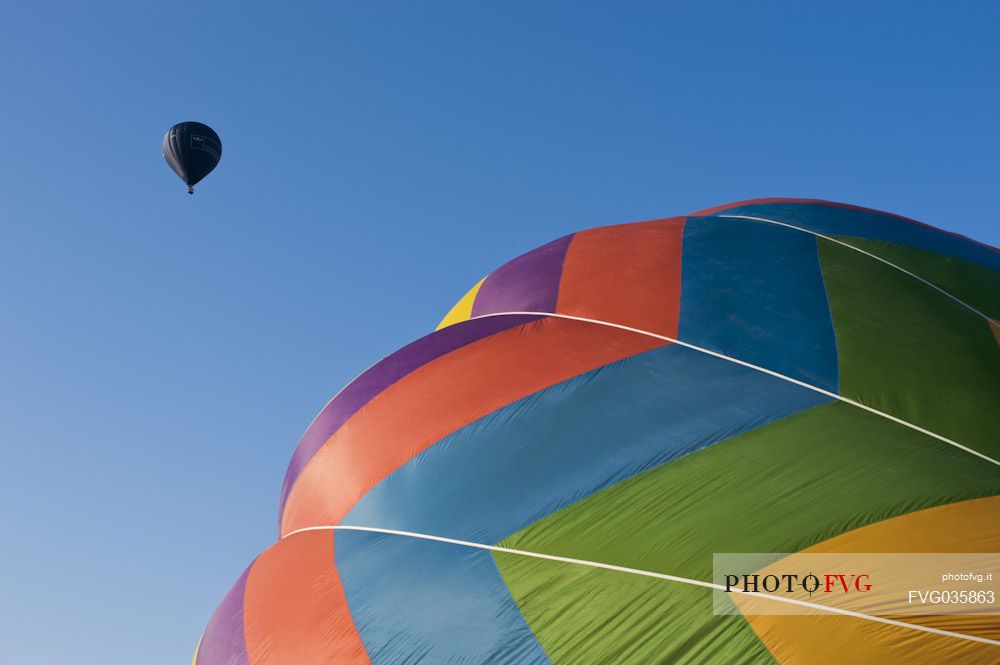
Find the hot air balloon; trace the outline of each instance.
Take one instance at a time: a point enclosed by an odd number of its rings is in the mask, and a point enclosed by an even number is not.
[[[319,412],[293,453],[280,496],[278,540],[247,567],[209,621],[196,652],[195,665],[344,663],[349,665],[751,663],[993,663],[1000,653],[1000,626],[995,615],[879,617],[718,615],[713,612],[713,554],[733,552],[1000,552],[1000,253],[994,248],[891,214],[825,201],[771,199],[730,204],[684,216],[590,229],[554,240],[497,268],[459,300],[434,332],[391,354],[348,385]]]
[[[222,151],[221,140],[215,131],[206,125],[198,122],[187,121],[177,124],[170,128],[164,137],[162,146],[164,158],[169,166],[188,187],[188,194],[194,194],[193,187],[215,169],[221,159]]]

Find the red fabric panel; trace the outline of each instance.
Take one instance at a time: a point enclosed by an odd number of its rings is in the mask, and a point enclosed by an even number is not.
[[[291,491],[282,520],[282,534],[308,526],[336,525],[367,491],[433,443],[480,418],[523,397],[606,364],[666,344],[661,340],[596,324],[547,317],[519,326],[467,345],[427,363],[387,388],[348,420],[315,455]]]
[[[677,337],[680,297],[682,238],[685,218],[679,217],[642,223],[602,227],[577,233],[571,242],[564,265],[558,301],[557,312],[620,324],[673,337]]]
[[[298,665],[370,665],[365,649],[351,617],[339,575],[334,565],[333,530],[300,533],[278,542],[263,553],[253,564],[247,581],[244,603],[244,622],[248,657],[251,665],[258,663]]]

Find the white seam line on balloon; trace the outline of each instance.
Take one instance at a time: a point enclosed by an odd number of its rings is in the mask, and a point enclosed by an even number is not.
[[[713,215],[718,218],[741,219],[762,222],[797,230],[851,249],[885,264],[919,281],[944,295],[970,311],[987,320],[991,320],[991,318],[976,308],[946,290],[890,261],[851,244],[833,237],[780,221],[760,217],[744,215],[721,215]],[[709,218],[713,216],[705,216]]]
[[[534,315],[572,320],[615,328],[663,340],[736,364],[758,371],[821,394],[877,415],[931,437],[978,457],[1000,467],[1000,462],[987,455],[927,429],[849,398],[763,367],[674,338],[620,324],[582,317],[557,313],[515,311],[486,314],[474,317],[468,320],[473,320],[497,316]]]
[[[785,227],[815,236],[841,245],[879,261],[923,283],[939,292],[988,321],[992,319],[981,311],[940,287],[888,260],[833,237],[780,221],[755,216],[715,214],[716,215],[697,215],[689,216],[694,218],[703,217],[708,218],[713,217],[735,219],[743,219],[762,222]],[[343,391],[375,365],[372,365],[349,382],[328,401],[312,420],[306,430],[307,431],[331,402]],[[483,277],[478,284],[487,278]],[[436,328],[435,332],[443,328]]]
[[[592,561],[528,551],[420,533],[382,528],[350,525],[304,527],[286,534],[281,540],[300,533],[314,531],[351,531],[375,533],[443,543],[488,551],[595,568],[698,586],[715,590],[725,590],[725,585],[667,574]],[[756,592],[733,589],[731,592],[857,618],[930,633],[993,645],[1000,646],[1000,641],[876,616],[791,598],[787,598]]]
[[[992,321],[991,317],[942,288],[888,260],[871,253],[865,250],[830,236],[784,222],[767,218],[747,215],[738,215],[716,214],[714,215],[693,215],[692,218],[712,218],[741,219],[766,223],[799,231],[846,247],[883,263],[921,282],[949,298],[987,321]],[[303,434],[304,436],[323,412],[343,391],[375,365],[372,365],[349,382],[329,400],[313,419]],[[932,433],[925,432],[955,445],[959,445],[942,437],[938,437]],[[986,457],[990,461],[999,464],[996,460]],[[872,410],[881,415],[887,415],[880,412]],[[484,277],[478,284],[487,278]]]
[[[939,292],[988,321],[993,320],[989,316],[944,289],[888,260],[836,238],[794,225],[776,220],[756,216],[742,215],[712,214],[714,215],[692,215],[691,218],[713,218],[742,219],[761,222],[788,228],[812,235],[841,245],[879,261],[921,282]],[[307,427],[303,435],[309,430],[323,412],[343,391],[374,366],[374,364],[356,376],[336,393],[319,411]],[[486,280],[485,276],[477,284]],[[435,331],[443,329],[439,327]]]

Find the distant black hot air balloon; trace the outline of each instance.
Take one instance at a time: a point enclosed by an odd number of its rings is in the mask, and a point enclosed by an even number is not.
[[[217,133],[205,124],[190,121],[180,123],[170,128],[164,137],[162,146],[164,158],[173,171],[188,185],[188,193],[193,195],[193,186],[209,174],[217,165],[221,159],[222,149],[221,140]]]

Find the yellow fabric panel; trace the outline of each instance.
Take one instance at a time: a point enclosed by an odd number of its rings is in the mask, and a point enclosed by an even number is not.
[[[471,317],[473,304],[479,290],[486,278],[484,277],[464,295],[448,313],[436,328],[436,330],[467,320]]]
[[[741,597],[734,599],[762,641],[781,665],[828,664],[905,663],[909,665],[937,665],[942,663],[993,664],[1000,662],[1000,647],[851,617],[831,615],[819,616],[753,616],[754,603],[774,602]],[[802,552],[853,552],[860,553],[933,552],[948,553],[1000,552],[1000,495],[950,504],[912,513],[873,524],[845,533],[806,549]],[[1000,617],[993,615],[966,616],[922,616],[890,617],[897,620],[992,639],[1000,639]]]
[[[197,663],[198,652],[200,648],[201,640],[199,640],[199,642],[194,653],[194,655],[192,659],[191,665],[196,665]]]

